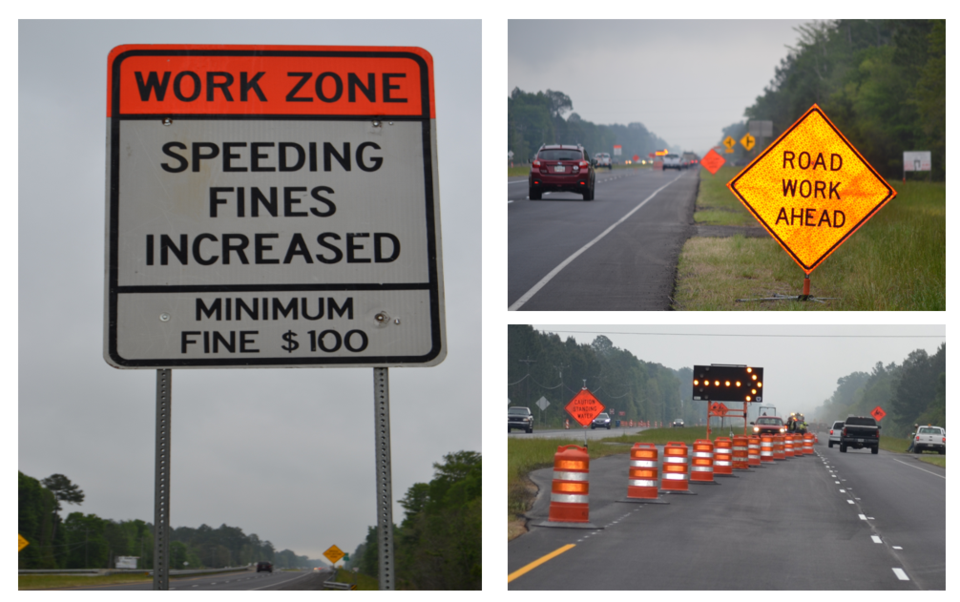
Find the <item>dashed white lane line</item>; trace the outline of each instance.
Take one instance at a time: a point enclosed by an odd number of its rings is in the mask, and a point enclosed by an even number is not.
[[[661,191],[682,177],[682,174],[655,191],[626,214],[596,237],[566,259],[558,265],[514,303],[508,307],[508,311],[514,311],[518,310],[561,271],[568,265],[626,220],[653,198]]]
[[[848,499],[847,502],[852,505],[855,503],[854,500],[852,500]]]
[[[904,571],[900,568],[892,568],[893,571],[898,578],[899,580],[903,580],[907,581],[911,580],[909,578]]]
[[[858,515],[860,519],[861,520],[867,520],[867,518],[864,514],[860,514]]]
[[[904,549],[900,546],[892,546],[892,549],[899,550],[901,550]]]
[[[881,539],[879,536],[873,535],[871,537],[874,542],[875,543],[879,544],[882,543]]]

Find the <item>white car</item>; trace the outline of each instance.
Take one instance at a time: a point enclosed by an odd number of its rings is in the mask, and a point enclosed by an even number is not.
[[[828,447],[833,448],[834,443],[839,444],[840,443],[841,433],[844,425],[844,421],[835,421],[833,425],[829,431]]]
[[[675,154],[668,154],[663,157],[663,170],[672,169],[682,170],[684,166],[679,155]]]
[[[937,426],[921,426],[915,435],[913,449],[914,453],[922,453],[923,450],[928,449],[938,451],[941,455],[945,455],[945,429]]]

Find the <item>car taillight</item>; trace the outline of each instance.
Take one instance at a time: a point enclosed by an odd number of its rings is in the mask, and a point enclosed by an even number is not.
[[[918,436],[916,436],[915,440],[918,441],[919,441],[920,437]]]
[[[531,167],[538,168],[540,167],[540,161],[538,160],[534,160]]]
[[[580,161],[579,164],[579,168],[584,169],[588,168],[589,166],[589,162],[585,161]]]
[[[830,435],[833,435],[834,433],[834,429],[831,429],[830,431]]]
[[[945,437],[944,438],[943,436],[942,441],[945,445]]]

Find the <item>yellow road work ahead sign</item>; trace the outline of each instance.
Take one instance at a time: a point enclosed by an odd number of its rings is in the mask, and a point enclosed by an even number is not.
[[[334,544],[322,554],[335,565],[345,554],[335,545]]]
[[[29,542],[20,535],[18,533],[18,553],[28,545],[29,545]]]
[[[748,151],[752,150],[755,144],[755,138],[748,132],[740,141],[743,147]]]
[[[897,194],[842,134],[817,105],[813,105],[806,113],[727,185],[728,187],[808,275],[885,204]]]

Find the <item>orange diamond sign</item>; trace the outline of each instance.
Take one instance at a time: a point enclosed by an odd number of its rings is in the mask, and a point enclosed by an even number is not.
[[[727,185],[730,189],[788,254],[809,274],[884,205],[895,197],[896,193],[842,134],[817,105],[813,105],[807,112]]]
[[[703,158],[700,163],[705,169],[713,175],[725,164],[726,160],[718,153],[713,149],[711,149]]]
[[[879,405],[870,412],[870,413],[878,422],[882,420],[886,415],[885,411],[880,406]]]
[[[565,409],[575,420],[583,426],[588,426],[604,409],[603,405],[588,389],[583,389],[566,405]]]

